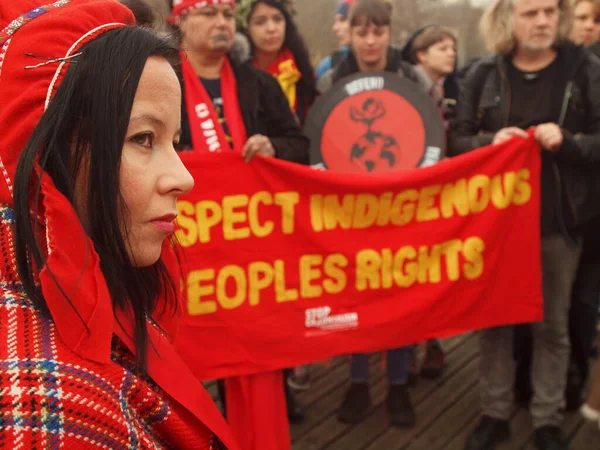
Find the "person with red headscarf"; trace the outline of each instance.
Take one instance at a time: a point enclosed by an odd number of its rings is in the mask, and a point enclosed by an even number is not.
[[[112,0],[61,0],[48,4],[43,0],[0,1],[0,252],[0,408],[0,448],[34,448],[239,449],[215,404],[172,346],[181,307],[177,304],[179,282],[169,237],[173,231],[177,197],[193,188],[193,180],[174,149],[180,135],[180,85],[172,65],[178,61],[178,47],[148,30],[134,26],[134,17],[126,7]]]

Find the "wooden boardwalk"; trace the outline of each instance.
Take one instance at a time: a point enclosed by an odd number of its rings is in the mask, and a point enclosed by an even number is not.
[[[290,426],[294,450],[462,450],[466,439],[479,421],[478,366],[478,348],[476,336],[471,334],[445,340],[443,344],[447,354],[448,368],[442,379],[434,381],[420,380],[416,386],[409,388],[417,416],[417,425],[411,429],[401,429],[390,426],[385,409],[385,398],[387,391],[387,382],[381,363],[380,355],[372,355],[370,362],[372,407],[368,416],[361,424],[351,426],[340,423],[337,419],[335,413],[347,389],[349,376],[347,358],[336,358],[328,364],[319,364],[312,367],[312,387],[296,396],[305,408],[307,418],[303,423]],[[582,422],[578,414],[569,414],[562,428],[571,441],[571,450],[600,450],[600,431],[597,426]],[[533,431],[528,413],[522,409],[515,409],[512,420],[512,440],[497,450],[534,450],[532,439]]]

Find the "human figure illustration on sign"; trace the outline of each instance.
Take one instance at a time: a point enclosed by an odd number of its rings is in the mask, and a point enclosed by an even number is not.
[[[352,121],[362,123],[367,126],[367,130],[352,146],[350,154],[350,160],[357,160],[364,165],[367,171],[371,172],[375,170],[379,164],[385,164],[387,168],[394,167],[400,158],[400,148],[395,137],[375,130],[373,128],[375,122],[386,116],[386,111],[384,103],[373,98],[368,98],[363,104],[361,110],[354,106],[350,106],[350,117]]]

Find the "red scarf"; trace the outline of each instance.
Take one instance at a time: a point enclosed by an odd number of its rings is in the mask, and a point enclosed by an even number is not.
[[[266,69],[266,71],[275,77],[279,83],[293,111],[298,112],[298,106],[297,83],[303,77],[297,66],[294,56],[291,51],[287,49],[283,49],[279,54],[276,60],[271,63]],[[254,65],[258,67],[257,61],[254,61]]]
[[[186,56],[182,55],[182,67],[186,105],[191,133],[193,149],[199,151],[219,152],[229,150],[241,152],[247,140],[246,128],[244,123],[238,98],[237,82],[228,59],[224,59],[220,77],[223,102],[224,116],[233,141],[233,149],[231,148],[224,131],[219,121],[219,117],[213,105],[212,100]]]

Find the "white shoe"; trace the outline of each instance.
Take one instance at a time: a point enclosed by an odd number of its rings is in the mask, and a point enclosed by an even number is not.
[[[581,414],[586,420],[594,422],[596,421],[600,421],[600,411],[593,409],[586,404],[585,404],[581,407],[580,412]]]

